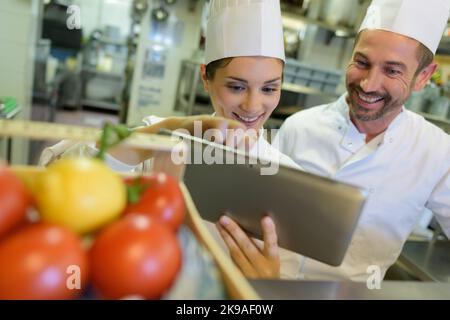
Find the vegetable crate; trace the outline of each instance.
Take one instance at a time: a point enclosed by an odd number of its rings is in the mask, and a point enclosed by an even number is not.
[[[144,149],[152,152],[152,161],[145,166],[144,175],[154,172],[163,172],[176,178],[178,182],[185,201],[186,213],[184,221],[177,234],[183,252],[182,265],[180,270],[171,287],[161,298],[166,299],[260,299],[245,277],[232,261],[228,255],[220,246],[209,231],[190,196],[189,191],[183,183],[184,164],[174,165],[171,160],[171,153],[175,146],[179,147],[181,142],[163,136],[138,133],[123,141],[123,145],[128,147],[131,151]],[[17,121],[8,121],[0,120],[0,136],[15,136],[39,139],[74,139],[80,141],[90,141],[98,139],[100,130],[55,124]],[[49,169],[44,167],[11,165],[12,171],[28,186],[32,188],[37,179]],[[81,298],[94,298],[87,294]],[[208,294],[211,290],[216,292]],[[223,295],[219,294],[222,289]]]

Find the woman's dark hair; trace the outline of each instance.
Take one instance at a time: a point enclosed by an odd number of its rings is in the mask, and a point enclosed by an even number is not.
[[[213,80],[217,69],[226,67],[232,60],[234,58],[230,57],[232,58],[224,58],[217,60],[211,62],[206,65],[206,78],[209,80]]]

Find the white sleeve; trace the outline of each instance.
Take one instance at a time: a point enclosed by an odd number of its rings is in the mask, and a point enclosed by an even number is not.
[[[131,172],[135,171],[141,166],[139,165],[129,165],[123,162],[122,162],[108,154],[106,154],[105,157],[105,163],[113,170],[119,172]],[[146,126],[153,125],[165,119],[160,117],[159,117],[151,115],[151,116],[146,117],[142,120]],[[94,148],[95,150],[95,146],[91,146]]]
[[[152,115],[150,116],[144,117],[142,121],[144,122],[146,126],[149,126],[157,123],[165,119],[166,118],[159,117]]]
[[[434,214],[437,220],[448,237],[450,238],[450,167],[447,172],[436,186],[430,196],[427,203],[426,207],[430,209]]]
[[[81,142],[73,140],[63,140],[50,147],[45,148],[41,154],[38,165],[41,166],[47,166],[54,161],[61,158],[78,156],[90,157],[94,157],[98,153],[98,149],[95,146],[95,142]],[[116,159],[110,155],[106,153],[104,161],[112,170],[119,172],[131,172],[135,170],[137,166],[131,166],[124,163]]]

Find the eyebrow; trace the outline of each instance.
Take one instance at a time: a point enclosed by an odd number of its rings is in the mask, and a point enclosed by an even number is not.
[[[246,83],[248,83],[248,81],[247,80],[236,77],[226,77],[229,79]],[[277,78],[265,81],[264,84],[268,84],[281,80],[281,77],[277,77]]]
[[[402,69],[402,70],[406,70],[407,68],[405,64],[401,62],[397,61],[386,61],[385,64],[392,66],[396,66]],[[369,60],[367,56],[360,52],[355,52],[355,56],[360,56],[367,60]]]

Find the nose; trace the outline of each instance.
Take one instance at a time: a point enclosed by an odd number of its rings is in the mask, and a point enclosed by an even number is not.
[[[374,68],[367,70],[364,76],[360,82],[360,86],[364,92],[374,92],[379,91],[379,90],[382,85],[382,73],[377,70]]]
[[[260,96],[261,95],[256,92],[252,91],[248,91],[240,106],[240,108],[248,114],[251,115],[256,115],[263,109],[262,104],[263,106],[263,102]]]

